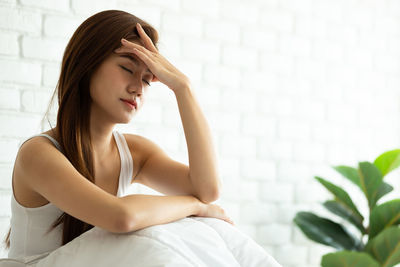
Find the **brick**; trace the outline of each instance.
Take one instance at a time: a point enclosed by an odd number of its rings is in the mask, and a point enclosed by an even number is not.
[[[265,114],[272,115],[277,115],[281,117],[281,116],[288,117],[294,114],[293,110],[294,106],[293,104],[293,100],[288,97],[276,96],[272,97],[268,96],[264,97],[258,97],[257,100],[257,104],[258,110]]]
[[[162,15],[161,22],[162,27],[164,32],[172,32],[176,33],[190,37],[195,37],[199,38],[202,36],[203,28],[203,24],[200,16],[190,15],[183,15],[179,13],[166,12]]]
[[[314,82],[317,81],[323,81],[325,80],[327,75],[326,72],[328,72],[326,69],[325,65],[322,61],[318,61],[313,59],[303,58],[301,58],[301,60],[296,61],[294,69],[297,76],[301,77],[304,79],[308,79]]]
[[[52,87],[54,89],[56,86],[59,79],[61,67],[61,63],[59,64],[44,64],[43,69],[43,85],[46,86]]]
[[[286,55],[298,57],[310,57],[311,53],[311,41],[307,38],[296,36],[292,34],[282,34],[280,37],[280,43],[279,50],[281,54]]]
[[[258,7],[247,1],[246,3],[238,1],[233,1],[223,0],[220,1],[221,5],[220,10],[221,17],[224,18],[239,22],[244,25],[253,24],[257,22],[259,16]]]
[[[304,121],[286,120],[280,120],[282,121],[278,121],[278,135],[284,140],[288,140],[305,141],[310,139],[311,131],[310,127],[308,122]]]
[[[261,188],[261,199],[267,201],[277,203],[289,203],[293,202],[294,196],[294,185],[289,183],[277,182],[263,182]]]
[[[292,108],[293,113],[292,118],[307,119],[311,121],[316,121],[321,122],[325,121],[326,117],[326,104],[320,101],[316,101],[309,99],[298,99],[295,101],[293,101]]]
[[[181,71],[189,78],[193,85],[200,83],[202,80],[202,65],[193,61],[184,59],[180,59],[182,60],[175,60],[173,64],[173,65]]]
[[[258,68],[258,57],[257,52],[252,49],[247,49],[237,46],[229,45],[222,47],[222,63],[225,65],[242,68],[254,70]]]
[[[121,3],[121,10],[123,10],[132,14],[138,17],[142,20],[146,22],[156,29],[161,37],[163,37],[161,30],[161,18],[162,10],[159,6],[155,6],[150,4],[146,2],[146,3],[143,2],[139,4],[137,2],[136,4],[132,2],[127,4],[128,5],[122,5]],[[132,6],[131,8],[127,8],[131,5]]]
[[[43,114],[46,112],[51,96],[49,93],[40,91],[30,90],[26,90],[22,92],[21,98],[21,102],[23,110],[23,111],[27,112]]]
[[[256,155],[256,142],[255,138],[251,137],[247,137],[237,134],[227,134],[225,135],[224,135],[221,141],[221,156],[225,156],[246,157],[255,157]]]
[[[268,32],[264,30],[262,30],[258,28],[249,28],[251,29],[246,29],[243,33],[243,39],[242,41],[243,45],[249,47],[259,49],[263,51],[277,52],[279,46],[278,43],[278,36],[276,33],[272,32]]]
[[[19,32],[26,33],[39,34],[41,30],[41,25],[42,21],[41,14],[36,12],[19,9],[15,9],[0,7],[0,22],[1,28],[9,30],[13,30]]]
[[[42,116],[31,114],[22,113],[16,114],[6,114],[3,112],[0,116],[0,125],[3,125],[0,129],[0,136],[5,137],[13,138],[17,137],[20,138],[24,138],[37,133],[40,128],[40,122]]]
[[[298,142],[294,144],[294,158],[299,159],[303,161],[316,162],[325,162],[325,157],[326,159],[325,152],[326,148],[323,144],[315,143],[302,142]]]
[[[220,175],[226,177],[234,177],[238,175],[239,173],[240,167],[239,169],[240,164],[239,159],[231,157],[220,157],[218,160],[220,172]]]
[[[249,202],[247,201],[253,202],[257,202],[259,199],[259,182],[257,181],[241,180],[240,183],[238,191],[239,194],[235,197],[238,199],[243,202]]]
[[[336,251],[334,248],[320,244],[316,243],[314,243],[309,249],[309,262],[313,264],[320,264],[322,256],[326,254],[336,252]]]
[[[242,175],[250,179],[265,180],[269,181],[277,179],[276,178],[276,165],[273,161],[265,160],[261,160],[254,158],[245,158],[242,162]]]
[[[286,225],[273,224],[269,224],[267,225],[258,227],[258,229],[257,233],[258,239],[261,244],[270,245],[282,245],[286,244],[290,242],[291,234],[291,230],[290,226]]]
[[[0,80],[4,82],[19,83],[24,84],[35,85],[39,85],[41,81],[41,67],[39,63],[32,63],[21,60],[15,61],[17,60],[12,60],[0,59]]]
[[[299,16],[295,18],[295,34],[299,36],[312,38],[325,39],[327,36],[327,29],[328,25],[327,24],[323,19],[310,16]]]
[[[241,207],[241,212],[240,217],[243,218],[240,222],[246,223],[257,224],[261,224],[272,223],[276,221],[277,215],[277,210],[275,205],[273,205],[265,203],[249,203],[247,204],[243,204]]]
[[[312,84],[315,84],[315,81],[312,82],[308,80],[302,78],[302,79],[294,77],[290,77],[290,80],[287,76],[286,79],[281,79],[280,83],[279,84],[279,93],[283,95],[287,95],[291,97],[296,97],[295,101],[299,99],[305,95],[309,95],[313,94],[312,89]]]
[[[240,84],[240,73],[238,69],[233,68],[226,66],[217,65],[211,64],[207,64],[204,69],[204,80],[207,82],[218,86],[218,85],[230,88],[239,88]]]
[[[220,12],[220,2],[218,1],[208,0],[200,1],[182,0],[182,9],[183,13],[187,12],[201,15],[207,18],[218,18],[218,16]]]
[[[44,21],[44,35],[47,37],[58,37],[63,38],[70,39],[75,31],[84,20],[83,18],[69,17],[50,15],[46,15]]]
[[[239,114],[232,113],[228,113],[216,111],[212,117],[207,116],[211,131],[216,131],[222,133],[239,133],[240,125],[240,119],[238,115]]]
[[[222,20],[224,21],[218,20],[206,20],[204,23],[204,32],[205,38],[218,41],[223,41],[232,44],[238,44],[240,41],[240,29],[237,24],[228,21]]]
[[[293,155],[293,145],[289,142],[282,141],[278,140],[270,140],[262,138],[261,138],[258,143],[258,156],[262,159],[284,160],[288,160],[292,159]],[[279,173],[278,175],[278,179],[281,179],[279,178]]]
[[[281,264],[285,266],[289,264],[295,264],[295,266],[299,266],[301,264],[305,264],[307,263],[308,255],[308,248],[304,246],[284,245],[279,247],[276,250],[276,260]]]
[[[277,131],[277,123],[276,119],[249,113],[245,113],[241,116],[243,117],[242,124],[242,130],[244,134],[252,136],[258,136],[263,138],[272,139],[276,137]]]
[[[46,39],[34,37],[25,36],[22,40],[22,51],[23,57],[28,58],[54,61],[61,62],[64,51],[67,44],[66,40],[50,39],[46,38]]]
[[[357,123],[358,115],[357,109],[354,108],[354,105],[346,104],[332,103],[328,103],[327,108],[327,117],[329,122],[338,123],[348,125]]]
[[[160,7],[167,10],[180,11],[182,5],[180,0],[173,0],[169,1],[159,0],[147,0],[146,3],[146,4],[150,4],[154,6],[155,7]],[[143,3],[139,1],[135,1],[138,2],[135,4],[139,5],[143,4]],[[127,0],[128,2],[132,2],[132,0]]]
[[[0,42],[0,54],[13,55],[18,55],[19,52],[18,35],[17,33],[5,32],[0,32],[0,40],[2,40],[2,42]]]
[[[278,163],[277,168],[277,176],[279,181],[283,181],[292,182],[292,183],[306,179],[311,177],[311,171],[309,165],[303,162],[293,161],[282,161]],[[297,156],[293,157],[297,159],[303,160],[303,158]]]
[[[216,64],[220,62],[220,46],[214,41],[210,41],[198,39],[190,38],[186,38],[183,40],[182,51],[182,56],[186,59],[193,60],[197,62],[203,62],[212,63]]]
[[[307,209],[309,208],[307,204],[295,204],[281,203],[277,205],[277,218],[276,222],[278,223],[287,224],[293,224],[293,221],[297,213],[297,212],[309,210]]]
[[[295,64],[293,57],[282,55],[276,53],[266,52],[262,52],[260,58],[260,64],[262,69],[267,73],[279,74],[283,74],[291,76],[293,76]]]
[[[5,217],[10,217],[11,215],[11,192],[9,191],[0,191],[0,216]]]
[[[11,163],[15,160],[19,146],[17,145],[19,144],[18,140],[9,138],[2,138],[2,140],[0,140],[1,148],[2,148],[0,151],[0,162],[3,163]]]
[[[292,14],[290,12],[286,11],[280,11],[272,9],[263,9],[262,14],[260,18],[261,25],[265,27],[266,29],[270,29],[281,33],[292,33],[294,30],[294,18]]]
[[[312,56],[314,59],[321,60],[329,62],[333,61],[336,62],[343,62],[344,58],[344,52],[345,54],[344,48],[341,44],[335,43],[331,41],[325,40],[315,40],[313,44]]]
[[[94,14],[104,10],[109,10],[114,8],[116,4],[116,0],[99,0],[95,2],[72,0],[70,5],[74,13],[80,14],[84,14],[88,16],[90,16],[94,15]]]
[[[343,5],[342,6],[340,2],[324,1],[319,1],[313,4],[314,15],[316,18],[320,18],[330,22],[341,23],[343,23],[344,19],[344,9],[350,10],[352,9],[348,7]]]
[[[343,25],[340,23],[328,23],[327,26],[327,39],[331,41],[335,41],[336,42],[341,43],[349,47],[355,47],[359,42],[359,37],[358,30],[356,27],[348,25]],[[367,43],[363,42],[364,46]]]
[[[0,189],[8,189],[12,188],[11,182],[12,180],[12,173],[14,165],[13,162],[11,163],[6,163],[0,164]],[[15,147],[11,148],[14,149],[15,149]],[[15,153],[14,151],[13,153]],[[9,157],[8,155],[7,157]],[[16,154],[15,155],[16,157]]]
[[[8,88],[2,87],[4,88],[0,88],[0,110],[19,110],[21,105],[20,104],[20,93],[18,89],[14,88]]]
[[[69,1],[67,0],[51,1],[53,0],[22,0],[20,1],[23,6],[34,7],[45,9],[67,12],[69,11]]]
[[[181,57],[182,45],[182,43],[180,35],[176,33],[170,33],[161,35],[158,44],[158,49],[161,54],[168,59],[173,61],[176,57],[177,58]]]
[[[310,183],[310,179],[306,179],[308,180],[303,180],[303,182],[295,186],[295,192],[296,198],[295,198],[297,203],[321,203],[326,200],[331,196],[318,182],[314,181]]]

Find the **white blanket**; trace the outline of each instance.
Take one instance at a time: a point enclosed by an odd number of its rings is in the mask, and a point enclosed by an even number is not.
[[[278,263],[260,246],[248,236],[241,232],[234,226],[222,220],[208,217],[187,217],[170,223],[152,226],[133,232],[121,234],[114,234],[97,227],[95,227],[56,250],[38,255],[27,257],[23,264],[10,260],[0,260],[0,266],[43,267],[86,267],[90,266],[103,267],[123,267],[127,266],[140,267],[247,267],[281,267]]]

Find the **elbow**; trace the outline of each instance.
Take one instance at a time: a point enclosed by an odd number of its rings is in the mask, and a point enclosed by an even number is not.
[[[115,233],[125,233],[129,232],[134,231],[135,223],[135,219],[134,221],[133,215],[127,212],[122,212],[122,214],[121,215],[117,217],[115,224]]]
[[[208,192],[208,194],[204,194],[199,197],[199,200],[206,204],[212,203],[213,202],[219,199],[220,195],[220,191],[218,190],[213,190],[212,192]]]

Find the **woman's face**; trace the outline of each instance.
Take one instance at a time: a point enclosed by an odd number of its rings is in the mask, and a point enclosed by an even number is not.
[[[148,84],[153,80],[153,75],[142,60],[132,53],[128,54],[114,53],[107,57],[93,74],[90,81],[90,93],[92,101],[91,109],[92,115],[97,116],[102,120],[109,120],[113,123],[127,123],[131,120],[133,116],[143,104],[143,97],[145,92],[149,86]],[[123,100],[131,101],[136,103],[136,107],[127,103]]]

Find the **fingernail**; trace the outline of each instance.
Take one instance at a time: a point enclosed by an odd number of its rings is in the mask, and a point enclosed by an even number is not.
[[[127,42],[128,42],[126,39],[122,38],[122,42],[126,43]]]

